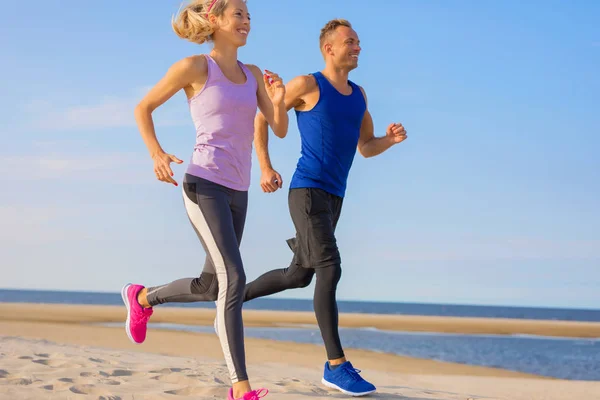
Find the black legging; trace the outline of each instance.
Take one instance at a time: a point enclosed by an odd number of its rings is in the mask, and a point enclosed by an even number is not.
[[[328,359],[332,360],[344,357],[338,330],[338,311],[336,301],[336,293],[337,285],[341,277],[341,265],[337,264],[315,269],[304,268],[300,265],[293,262],[288,268],[269,271],[246,285],[244,301],[277,293],[288,289],[308,287],[316,273],[316,283],[314,295],[314,309],[323,340],[326,348]]]
[[[198,177],[186,174],[182,185],[184,202],[189,219],[203,246],[206,254],[206,259],[201,277],[180,279],[165,285],[147,288],[147,299],[151,306],[167,303],[182,303],[202,301],[216,301],[219,337],[226,363],[233,383],[248,379],[246,367],[242,311],[246,277],[239,248],[243,233],[246,216],[248,193],[244,191],[237,191]],[[198,261],[196,256],[190,258],[192,264]]]

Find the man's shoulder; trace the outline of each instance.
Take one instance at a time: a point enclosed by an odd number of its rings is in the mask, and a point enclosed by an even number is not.
[[[316,85],[316,79],[314,75],[315,74],[303,74],[305,75],[300,75],[293,79],[296,79],[308,85]]]
[[[294,89],[299,93],[307,93],[313,90],[318,87],[316,79],[312,74],[308,74],[304,75],[300,75],[295,77],[289,81],[288,86]]]

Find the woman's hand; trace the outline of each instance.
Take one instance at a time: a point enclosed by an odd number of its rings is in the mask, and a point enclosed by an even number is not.
[[[268,70],[265,70],[265,74],[263,76],[264,81],[266,90],[269,97],[273,105],[283,105],[284,100],[285,96],[285,86],[282,81],[279,75]]]
[[[154,163],[154,171],[156,176],[158,180],[178,186],[177,182],[172,178],[174,175],[169,163],[174,162],[180,164],[184,162],[173,155],[161,152],[152,156]]]

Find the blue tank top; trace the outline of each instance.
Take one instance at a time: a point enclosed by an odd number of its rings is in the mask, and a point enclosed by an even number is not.
[[[321,72],[313,73],[319,88],[319,99],[314,108],[308,111],[296,111],[297,121],[301,139],[301,155],[290,184],[290,188],[319,188],[337,196],[344,197],[346,189],[347,178],[355,156],[360,134],[360,129],[366,109],[366,102],[360,87],[348,80],[353,92],[346,96],[337,91]]]

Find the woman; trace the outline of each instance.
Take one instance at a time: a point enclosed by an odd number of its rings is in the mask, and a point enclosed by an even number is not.
[[[196,144],[182,184],[184,203],[189,219],[201,242],[207,255],[201,277],[181,279],[162,286],[146,288],[142,285],[128,284],[123,287],[122,296],[128,311],[126,330],[129,337],[135,344],[145,341],[147,322],[153,312],[153,306],[169,302],[216,301],[219,336],[232,384],[227,400],[256,400],[266,394],[266,389],[252,390],[246,372],[242,314],[242,306],[246,279],[239,250],[245,221],[249,187],[254,118],[258,107],[268,121],[273,131],[285,134],[289,125],[284,102],[285,89],[279,77],[268,71],[264,76],[258,67],[241,63],[237,59],[238,48],[245,45],[250,31],[250,17],[244,0],[196,0],[184,7],[172,23],[174,30],[180,37],[199,44],[211,41],[215,46],[209,54],[189,57],[176,62],[136,108],[135,115],[140,132],[154,162],[154,171],[158,180],[178,186],[170,166],[170,162],[183,163],[180,159],[163,151],[156,137],[151,113],[181,89],[185,90],[196,131]]]

